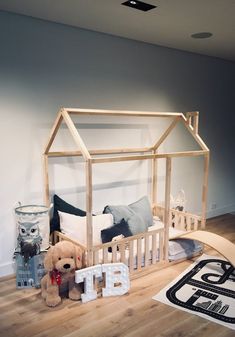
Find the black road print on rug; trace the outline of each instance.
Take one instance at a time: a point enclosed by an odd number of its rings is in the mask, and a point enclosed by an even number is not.
[[[206,259],[197,263],[194,268],[185,275],[166,292],[166,296],[170,302],[181,307],[194,311],[199,312],[212,317],[215,319],[231,324],[235,324],[235,312],[231,312],[230,307],[235,298],[235,269],[229,262],[217,259]]]

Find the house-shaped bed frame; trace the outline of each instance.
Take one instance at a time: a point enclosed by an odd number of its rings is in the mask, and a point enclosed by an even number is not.
[[[82,156],[85,162],[86,174],[86,200],[87,246],[82,248],[86,250],[87,264],[91,266],[100,263],[100,251],[102,254],[102,264],[110,261],[108,257],[108,248],[112,247],[112,262],[123,262],[129,265],[130,272],[139,271],[143,268],[161,261],[168,261],[169,226],[174,226],[189,231],[201,229],[205,229],[209,160],[209,149],[200,137],[198,133],[199,112],[177,113],[148,112],[84,109],[78,109],[62,108],[59,112],[53,126],[43,154],[44,162],[44,192],[46,205],[50,205],[48,166],[48,158],[56,157]],[[151,176],[151,199],[153,214],[158,216],[164,221],[164,228],[140,234],[109,243],[93,246],[92,229],[92,168],[94,164],[103,163],[129,161],[135,160],[151,160],[152,165]],[[151,147],[135,148],[123,148],[91,150],[87,149],[71,117],[72,115],[115,116],[152,117],[156,118],[163,117],[170,119],[169,125],[159,139]],[[170,208],[171,168],[172,158],[179,157],[194,157],[196,156],[204,156],[204,168],[202,188],[202,203],[201,216]],[[162,153],[158,152],[160,146],[178,123],[182,123],[199,146],[200,150]],[[50,151],[51,147],[62,122],[66,124],[74,141],[78,147],[78,151],[70,151],[56,152]],[[165,203],[164,207],[157,204],[156,196],[157,188],[157,159],[164,157],[166,161],[165,184]],[[55,235],[57,240],[68,239],[62,233],[56,232]],[[126,251],[128,245],[128,256],[127,258]],[[158,259],[156,256],[158,250]]]

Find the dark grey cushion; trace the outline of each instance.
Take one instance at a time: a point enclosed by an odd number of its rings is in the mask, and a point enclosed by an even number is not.
[[[132,235],[132,233],[129,228],[128,223],[123,219],[122,218],[121,222],[115,225],[102,230],[101,233],[101,235],[102,243],[111,242],[114,237],[122,234],[124,237],[128,237]]]

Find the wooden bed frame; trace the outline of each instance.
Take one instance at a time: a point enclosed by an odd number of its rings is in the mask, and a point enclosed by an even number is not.
[[[43,154],[44,164],[44,188],[45,204],[50,205],[48,165],[48,159],[51,157],[57,157],[80,156],[84,159],[86,170],[86,193],[87,247],[83,247],[86,253],[87,265],[89,266],[100,263],[100,254],[102,254],[102,263],[108,262],[108,248],[112,247],[112,262],[123,262],[129,265],[130,273],[138,272],[147,267],[158,264],[159,261],[168,261],[169,227],[172,226],[189,231],[201,229],[205,229],[206,217],[206,208],[208,184],[209,156],[209,149],[200,137],[198,133],[199,112],[187,112],[186,116],[182,113],[174,113],[127,111],[61,108],[58,114],[52,129]],[[165,228],[143,233],[109,243],[93,246],[92,229],[92,168],[94,164],[103,163],[129,161],[134,160],[151,160],[152,165],[151,180],[151,199],[153,215],[159,217],[164,223]],[[71,117],[73,115],[115,116],[152,117],[156,118],[163,117],[171,119],[169,125],[163,134],[151,147],[135,148],[124,148],[88,150],[85,145]],[[202,193],[202,205],[201,216],[170,208],[171,170],[171,166],[172,158],[179,157],[194,157],[197,156],[204,156],[204,167]],[[182,123],[200,147],[201,150],[162,153],[158,153],[159,147],[175,127],[177,123]],[[70,151],[56,152],[50,151],[51,147],[62,122],[66,124],[78,148],[78,151]],[[165,200],[164,207],[157,204],[156,196],[157,194],[157,158],[165,158],[166,162],[165,195]],[[81,246],[81,244],[68,238],[60,232],[54,232],[55,242],[59,240],[70,240]],[[134,257],[133,246],[137,247],[137,256]],[[129,251],[128,256],[128,261],[125,253],[127,246]],[[151,250],[149,247],[149,242],[151,242]]]

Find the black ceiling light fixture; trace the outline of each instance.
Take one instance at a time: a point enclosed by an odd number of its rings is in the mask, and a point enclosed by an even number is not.
[[[197,39],[203,39],[210,38],[213,34],[209,32],[197,32],[199,33],[195,33],[191,35],[192,38]]]
[[[122,5],[130,7],[138,10],[145,11],[145,12],[155,8],[158,7],[141,1],[137,1],[131,0],[130,1],[126,1],[122,3]]]

